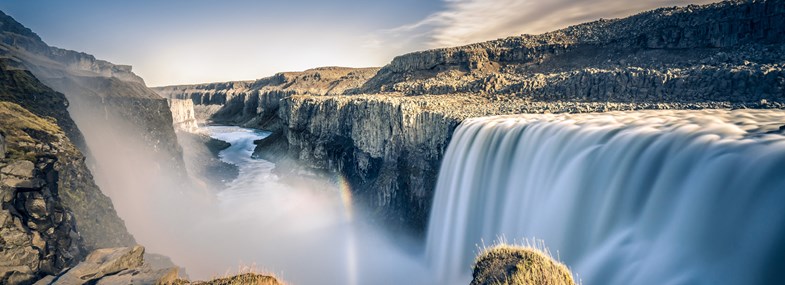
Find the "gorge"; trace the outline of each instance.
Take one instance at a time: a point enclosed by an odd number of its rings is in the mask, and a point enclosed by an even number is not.
[[[619,19],[602,19],[538,35],[521,35],[479,43],[403,54],[380,68],[320,67],[253,80],[150,87],[127,66],[109,63],[87,54],[49,46],[36,34],[6,14],[0,14],[0,199],[0,284],[184,284],[251,271],[271,284],[503,284],[478,281],[479,253],[496,243],[533,244],[567,266],[578,284],[774,284],[785,267],[785,211],[779,204],[785,199],[785,85],[785,0],[735,1],[662,8]]]

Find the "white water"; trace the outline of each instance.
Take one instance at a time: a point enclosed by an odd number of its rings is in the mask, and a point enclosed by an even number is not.
[[[187,267],[199,279],[234,272],[238,263],[255,266],[263,271],[271,272],[291,284],[433,284],[429,279],[422,256],[411,254],[400,244],[391,242],[396,237],[386,237],[374,228],[354,220],[352,216],[362,216],[358,209],[353,209],[349,200],[340,194],[348,194],[349,189],[325,182],[314,181],[310,184],[308,178],[298,179],[296,186],[282,181],[273,171],[275,164],[264,160],[250,158],[254,148],[253,141],[266,137],[269,133],[236,127],[213,126],[205,128],[211,137],[228,142],[232,145],[218,154],[223,161],[239,166],[239,176],[216,195],[218,210],[203,221],[190,239],[203,239],[206,244],[214,245],[212,249],[189,246],[198,256],[208,260],[180,259],[175,261]]]
[[[540,240],[588,285],[623,284],[773,284],[782,282],[781,273],[785,271],[785,137],[778,134],[759,135],[785,125],[785,111],[740,110],[733,111],[712,110],[708,111],[657,111],[572,115],[529,115],[468,119],[457,129],[449,146],[440,172],[428,234],[427,255],[442,284],[469,284],[471,263],[480,244],[489,244],[501,237],[509,241]]]

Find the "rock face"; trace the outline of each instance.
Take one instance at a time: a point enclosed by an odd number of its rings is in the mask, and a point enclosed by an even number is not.
[[[141,137],[142,143],[148,151],[164,158],[169,168],[185,176],[181,150],[177,142],[172,123],[172,117],[167,101],[145,86],[144,81],[132,72],[130,66],[118,65],[96,59],[93,55],[48,46],[40,37],[8,16],[0,12],[0,56],[12,58],[47,86],[65,95],[69,103],[68,107],[73,120],[80,126],[92,150],[103,148],[118,148],[107,144],[100,138],[109,137],[123,137],[130,133],[135,134],[130,137]],[[88,150],[79,139],[72,139],[88,156],[101,156]],[[62,128],[70,137],[74,131],[68,127]],[[106,159],[98,158],[98,163],[109,163]],[[95,122],[102,122],[113,127],[106,127]]]
[[[170,99],[169,102],[170,108],[172,115],[173,124],[176,130],[179,130],[192,133],[198,130],[197,118],[196,120],[193,102],[190,100],[174,99]]]
[[[45,275],[53,275],[79,261],[88,250],[101,247],[134,244],[134,238],[128,233],[123,222],[117,215],[111,202],[96,185],[85,163],[85,158],[72,140],[84,143],[82,135],[66,110],[68,103],[64,95],[49,88],[37,80],[29,71],[22,69],[21,63],[12,58],[0,58],[0,133],[3,137],[0,148],[0,259],[0,284],[29,284]]]
[[[254,81],[242,81],[191,85],[171,86],[152,88],[162,96],[171,99],[191,99],[195,105],[197,119],[213,121],[217,123],[246,125],[250,126],[269,125],[279,107],[280,99],[293,95],[303,94],[316,95],[336,95],[356,92],[361,84],[376,74],[378,68],[357,68],[323,67],[299,72],[285,72]]]
[[[68,103],[63,94],[53,91],[41,83],[27,71],[8,66],[6,61],[0,61],[0,102],[6,102],[7,116],[0,125],[0,132],[5,133],[6,149],[9,158],[24,159],[35,163],[38,169],[37,175],[48,178],[34,181],[46,181],[52,195],[68,209],[79,222],[79,232],[84,240],[85,247],[89,250],[102,247],[126,245],[135,243],[133,238],[126,229],[124,223],[117,215],[111,202],[96,185],[80,150],[70,141],[71,137],[82,138],[79,130],[64,110]],[[63,132],[69,128],[73,133],[69,135]]]
[[[269,83],[254,96],[250,81],[157,88],[157,92],[169,98],[191,98],[197,106],[222,106],[211,117],[218,122],[271,129],[275,133],[260,143],[259,156],[271,159],[284,157],[300,161],[306,167],[340,173],[348,179],[359,202],[387,221],[422,232],[426,224],[439,164],[455,127],[466,117],[521,113],[596,112],[615,110],[727,108],[784,108],[785,102],[785,0],[764,1],[729,1],[701,6],[663,8],[620,19],[596,21],[540,35],[525,35],[459,47],[423,51],[400,56],[371,76],[322,77],[312,88],[293,88],[308,80],[284,80],[286,76],[274,76],[256,82],[289,82],[284,84]],[[251,94],[231,97],[219,95],[233,93]],[[377,69],[363,69],[364,73],[373,73]],[[353,86],[341,90],[330,86]],[[299,74],[304,78],[313,70]],[[262,96],[261,90],[272,90]]]
[[[27,160],[9,159],[0,163],[0,193],[2,200],[2,209],[0,215],[0,284],[25,284],[38,279],[41,274],[54,274],[63,268],[71,265],[83,256],[83,242],[78,233],[73,213],[58,198],[56,175],[53,160],[41,157],[34,162]]]
[[[0,284],[29,284],[45,275],[53,275],[79,261],[88,248],[111,244],[133,243],[133,238],[128,234],[122,221],[117,216],[109,199],[99,191],[85,165],[83,156],[51,118],[42,118],[11,102],[0,102],[0,129],[4,133],[6,150],[0,158],[0,240]]]

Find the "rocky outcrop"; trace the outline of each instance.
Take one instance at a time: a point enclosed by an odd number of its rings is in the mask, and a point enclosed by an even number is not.
[[[264,128],[275,132],[269,137],[259,142],[256,156],[271,159],[284,157],[300,161],[304,167],[338,173],[347,177],[360,204],[370,208],[380,219],[420,231],[424,229],[440,162],[453,130],[463,120],[470,117],[522,113],[597,112],[616,110],[725,108],[784,108],[785,101],[785,0],[731,1],[701,6],[662,8],[623,19],[601,20],[540,35],[525,35],[459,47],[423,51],[400,56],[371,76],[353,78],[352,87],[337,93],[326,81],[311,89],[224,103],[222,117],[241,116],[244,120],[226,120],[221,122]],[[198,87],[173,87],[156,89],[163,94],[192,98],[197,105],[206,98],[188,90]],[[271,77],[264,82],[281,82],[280,78]],[[207,88],[228,85],[201,85]],[[291,91],[280,87],[276,92]]]
[[[55,118],[57,124],[66,134],[73,144],[82,149],[86,148],[84,138],[69,114],[67,110],[69,103],[64,96],[45,86],[38,81],[30,72],[26,70],[21,62],[17,59],[11,58],[0,57],[0,88],[4,92],[0,92],[0,101],[13,102],[20,105],[24,108],[38,116]]]
[[[64,94],[68,99],[71,116],[86,137],[95,148],[102,147],[111,148],[116,146],[98,146],[101,137],[111,136],[120,138],[129,133],[134,133],[141,137],[149,152],[163,157],[167,167],[180,175],[185,176],[181,150],[177,142],[172,125],[172,117],[167,101],[145,86],[144,81],[132,72],[130,66],[118,65],[97,59],[92,55],[48,46],[40,37],[17,22],[11,17],[0,12],[0,56],[11,58],[33,74],[39,80],[52,89]],[[115,128],[92,128],[96,121],[115,124]],[[94,155],[74,137],[74,142],[89,156]],[[74,132],[71,128],[63,127],[69,136]],[[111,163],[103,158],[99,158],[100,163]]]
[[[173,284],[178,280],[178,268],[172,268],[155,270],[144,259],[144,247],[138,245],[133,247],[97,249],[88,255],[86,259],[75,266],[55,276],[46,279],[39,283],[58,285],[99,284]]]
[[[198,126],[195,114],[193,102],[190,100],[174,99],[170,99],[169,102],[170,108],[172,115],[173,124],[176,130],[194,133],[198,130]]]
[[[41,157],[36,159],[36,163],[28,160],[11,159],[0,162],[0,199],[2,199],[2,207],[0,214],[0,284],[28,284],[45,274],[54,274],[77,261],[83,256],[83,242],[78,233],[73,213],[59,199],[56,177],[58,173],[54,169],[54,160]]]
[[[440,81],[451,81],[468,82],[500,75],[517,75],[543,72],[541,65],[548,61],[556,63],[544,69],[575,66],[596,66],[609,59],[621,59],[625,55],[638,53],[647,50],[665,51],[659,55],[668,58],[676,54],[685,54],[685,50],[716,50],[731,49],[731,53],[739,47],[749,44],[778,44],[785,41],[785,4],[781,1],[756,1],[736,0],[701,6],[662,8],[622,19],[601,20],[539,35],[525,35],[458,47],[431,50],[413,53],[397,57],[362,88],[363,92],[403,91],[415,94],[427,94],[429,90],[418,90],[395,85],[402,82],[409,86],[419,81],[424,84],[435,75],[449,71],[458,71]],[[695,63],[668,60],[658,61],[653,65],[695,66]],[[626,61],[619,66],[638,66],[645,62]],[[694,55],[678,59],[695,59]],[[716,59],[713,63],[727,63]],[[570,59],[578,60],[569,64]]]
[[[421,179],[425,177],[434,177],[438,170],[440,159],[453,130],[459,122],[457,118],[434,110],[452,103],[435,100],[418,102],[399,98],[376,96],[328,96],[324,97],[302,96],[292,96],[281,101],[279,115],[283,123],[282,131],[287,145],[287,156],[296,158],[301,165],[330,172],[340,172],[352,185],[353,194],[359,204],[371,208],[380,218],[406,229],[414,222],[416,227],[424,227],[431,199],[430,189],[434,187],[435,179]],[[264,153],[271,148],[262,148],[259,152]]]
[[[142,284],[147,285],[177,285],[198,284],[202,285],[217,284],[263,284],[276,285],[281,284],[277,279],[271,276],[252,273],[247,273],[206,281],[191,281],[178,277],[179,269],[175,267],[157,268],[151,264],[144,247],[136,245],[131,247],[111,248],[104,248],[93,251],[81,262],[56,274],[47,276],[37,281],[35,285],[79,285],[83,284],[112,285]]]
[[[124,223],[117,215],[111,202],[96,185],[85,163],[85,158],[81,152],[71,141],[71,137],[82,138],[79,130],[64,110],[68,103],[63,94],[54,91],[41,83],[27,71],[7,65],[7,61],[0,61],[0,102],[6,102],[7,116],[1,125],[0,129],[6,136],[6,148],[10,158],[22,158],[38,164],[52,165],[50,169],[39,174],[45,176],[53,175],[57,178],[49,183],[50,187],[56,187],[59,201],[72,212],[75,218],[80,220],[79,229],[87,249],[133,244],[134,240],[126,229]],[[64,132],[69,129],[73,133],[69,135]]]
[[[4,134],[6,151],[0,158],[0,196],[2,204],[0,210],[0,280],[4,284],[29,284],[45,275],[52,275],[80,260],[88,249],[101,247],[106,245],[134,243],[133,237],[126,230],[123,221],[117,216],[108,197],[104,196],[95,184],[80,152],[70,141],[54,120],[40,117],[17,104],[9,102],[0,102],[0,129]]]

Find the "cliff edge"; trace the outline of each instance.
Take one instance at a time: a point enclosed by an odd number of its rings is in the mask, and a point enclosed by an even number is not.
[[[355,86],[336,95],[331,82],[320,83],[321,88],[292,93],[249,93],[241,104],[207,100],[200,89],[212,94],[229,93],[238,83],[173,86],[154,89],[165,97],[185,99],[190,97],[197,106],[219,106],[211,118],[218,122],[268,129],[275,132],[258,147],[259,157],[297,160],[302,167],[342,174],[349,181],[358,203],[372,210],[380,219],[421,233],[425,229],[439,166],[454,129],[463,120],[471,117],[523,113],[598,112],[618,110],[730,108],[784,108],[785,101],[785,0],[752,1],[734,0],[699,6],[661,8],[621,19],[603,19],[539,35],[524,35],[458,47],[421,51],[400,56],[380,69],[362,69],[365,76],[341,77],[341,84]],[[293,80],[276,86],[279,92]],[[278,80],[274,77],[261,80],[267,82]]]

